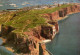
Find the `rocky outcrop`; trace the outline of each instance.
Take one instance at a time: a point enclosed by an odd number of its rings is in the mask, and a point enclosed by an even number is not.
[[[64,8],[60,10],[59,11],[59,17],[63,17],[67,15],[68,14],[76,12],[80,12],[80,7],[79,9],[80,6],[76,5],[72,6],[69,7],[65,8]]]
[[[1,35],[4,36],[8,35],[10,32],[14,30],[15,29],[10,26],[6,26],[2,24],[1,27]]]
[[[33,31],[32,34],[29,34],[27,31],[28,36],[22,35],[20,33],[16,33],[12,32],[13,28],[8,26],[2,25],[1,31],[2,29],[1,33],[4,38],[6,38],[6,40],[5,44],[6,44],[16,49],[17,50],[13,50],[16,51],[18,53],[28,54],[39,55],[39,43],[38,45],[39,39],[33,36]],[[26,34],[25,32],[24,34]],[[30,31],[30,33],[31,33],[31,32]],[[36,32],[36,34],[37,34],[37,33]],[[12,45],[12,43],[13,43],[13,44]]]
[[[30,29],[30,31],[27,31],[23,33],[25,35],[23,35],[19,33],[14,33],[13,30],[15,29],[9,26],[2,25],[1,31],[2,29],[1,33],[3,37],[4,36],[5,39],[6,37],[6,45],[7,43],[10,47],[11,46],[17,50],[13,50],[16,51],[18,53],[28,54],[37,55],[43,54],[44,55],[45,55],[45,51],[48,55],[48,52],[46,50],[45,44],[40,44],[42,45],[38,44],[43,40],[48,39],[53,39],[54,35],[55,37],[56,32],[58,32],[58,29],[55,27],[59,27],[57,25],[59,24],[56,22],[49,22],[49,25],[44,26],[46,25],[39,26],[33,29]],[[43,52],[41,53],[39,52],[41,51],[43,50]],[[41,48],[42,50],[40,50]],[[50,31],[47,31],[48,30]],[[55,30],[55,31],[54,32],[54,30]],[[27,36],[26,37],[26,35],[27,35]],[[13,43],[13,44],[12,45],[12,43]],[[44,47],[43,48],[43,46],[44,46]]]
[[[49,20],[54,20],[58,18],[59,18],[59,12],[57,11],[49,14],[43,14],[45,15],[45,19],[46,18]]]
[[[42,36],[47,39],[51,39],[52,40],[56,34],[57,33],[59,32],[58,22],[47,22],[49,23],[46,27],[46,25],[40,27],[42,28],[41,31],[41,36]]]

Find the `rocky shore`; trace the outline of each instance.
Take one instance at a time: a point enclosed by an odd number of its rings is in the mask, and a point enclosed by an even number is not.
[[[47,23],[47,25],[43,25],[33,28],[35,29],[30,29],[30,31],[27,31],[23,32],[23,35],[19,34],[21,33],[17,33],[11,32],[16,28],[14,28],[10,26],[6,26],[2,24],[1,27],[1,34],[2,38],[6,39],[6,41],[2,44],[5,45],[6,45],[7,43],[8,47],[13,47],[15,53],[16,52],[18,53],[16,55],[23,53],[25,55],[51,55],[49,54],[51,53],[47,52],[45,44],[46,43],[42,41],[48,40],[52,40],[59,31],[58,21],[64,19],[65,16],[72,13],[80,12],[80,5],[73,5],[65,8],[63,8],[58,11],[52,12],[54,13],[49,13],[43,14],[43,17],[48,20],[46,21]],[[27,36],[24,36],[25,35]]]

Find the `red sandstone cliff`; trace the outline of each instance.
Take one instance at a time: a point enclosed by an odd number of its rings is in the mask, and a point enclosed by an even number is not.
[[[74,5],[72,6],[60,9],[59,11],[56,11],[52,13],[48,14],[44,14],[44,16],[46,19],[55,21],[56,20],[61,20],[62,18],[60,17],[64,17],[69,14],[72,13],[80,12],[80,6],[78,5]]]
[[[27,31],[22,34],[29,36],[27,37],[23,36],[18,33],[15,33],[11,31],[15,29],[9,26],[6,26],[2,25],[1,32],[2,36],[7,36],[4,38],[8,39],[5,41],[10,45],[8,46],[12,46],[16,49],[18,50],[16,51],[19,51],[27,55],[31,54],[32,55],[46,55],[46,52],[48,55],[48,52],[46,50],[45,44],[41,44],[42,41],[48,39],[53,39],[57,32],[58,34],[59,30],[58,22],[54,20],[60,20],[62,16],[63,17],[66,16],[68,14],[75,12],[80,12],[80,6],[77,5],[71,6],[70,7],[64,8],[58,11],[48,14],[44,14],[45,16],[44,17],[50,21],[47,21],[48,25],[45,25],[39,26],[33,29],[30,29],[30,31]]]

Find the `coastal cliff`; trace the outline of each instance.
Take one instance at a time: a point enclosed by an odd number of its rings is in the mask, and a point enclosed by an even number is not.
[[[6,40],[3,45],[7,45],[6,44],[10,47],[13,47],[15,53],[16,51],[18,54],[23,53],[25,55],[30,55],[28,54],[33,55],[50,55],[49,51],[48,53],[46,49],[45,42],[43,41],[48,40],[52,40],[59,31],[58,21],[62,19],[64,19],[62,18],[69,14],[73,13],[80,12],[80,6],[78,5],[73,5],[68,7],[62,8],[60,10],[50,13],[43,14],[43,17],[47,20],[46,23],[47,24],[40,25],[34,28],[29,28],[29,30],[27,31],[22,32],[24,33],[19,33],[13,32],[13,30],[17,29],[13,27],[8,25],[2,24],[1,27],[1,36],[6,39]],[[14,15],[12,16],[17,16],[15,15]]]
[[[1,34],[3,36],[3,38],[6,38],[6,42],[5,43],[12,47],[16,49],[15,51],[19,52],[19,51],[25,54],[27,53],[27,54],[32,54],[32,55],[42,55],[42,54],[45,55],[45,53],[48,54],[48,52],[46,51],[45,43],[43,42],[44,40],[49,39],[52,40],[56,34],[59,30],[58,30],[58,23],[57,22],[50,22],[51,24],[49,24],[45,26],[46,25],[39,26],[35,28],[30,30],[31,30],[23,33],[24,34],[27,35],[27,36],[22,35],[20,33],[15,33],[11,31],[15,29],[8,26],[5,26],[3,25],[1,26]],[[4,37],[4,36],[6,36]],[[29,36],[27,37],[27,36]],[[40,52],[40,51],[42,51]],[[52,24],[52,25],[51,24]],[[13,44],[12,44],[13,43]]]
[[[72,6],[60,9],[59,11],[51,12],[53,13],[44,14],[45,16],[45,18],[49,19],[47,20],[59,21],[60,20],[67,15],[73,13],[80,12],[80,5],[74,5]]]

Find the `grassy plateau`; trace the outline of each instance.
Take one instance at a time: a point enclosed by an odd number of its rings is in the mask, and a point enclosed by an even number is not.
[[[68,4],[70,5],[66,4],[65,4],[58,7],[52,8],[43,9],[39,10],[36,10],[32,9],[34,10],[24,11],[19,11],[21,10],[17,11],[13,11],[11,12],[12,11],[8,12],[5,13],[0,15],[0,24],[4,24],[6,26],[10,26],[14,28],[16,29],[12,31],[14,32],[17,33],[22,33],[26,31],[30,28],[35,28],[33,27],[39,26],[45,24],[46,24],[46,20],[43,16],[43,14],[47,13],[51,13],[59,10],[62,8],[65,8],[72,5]]]

